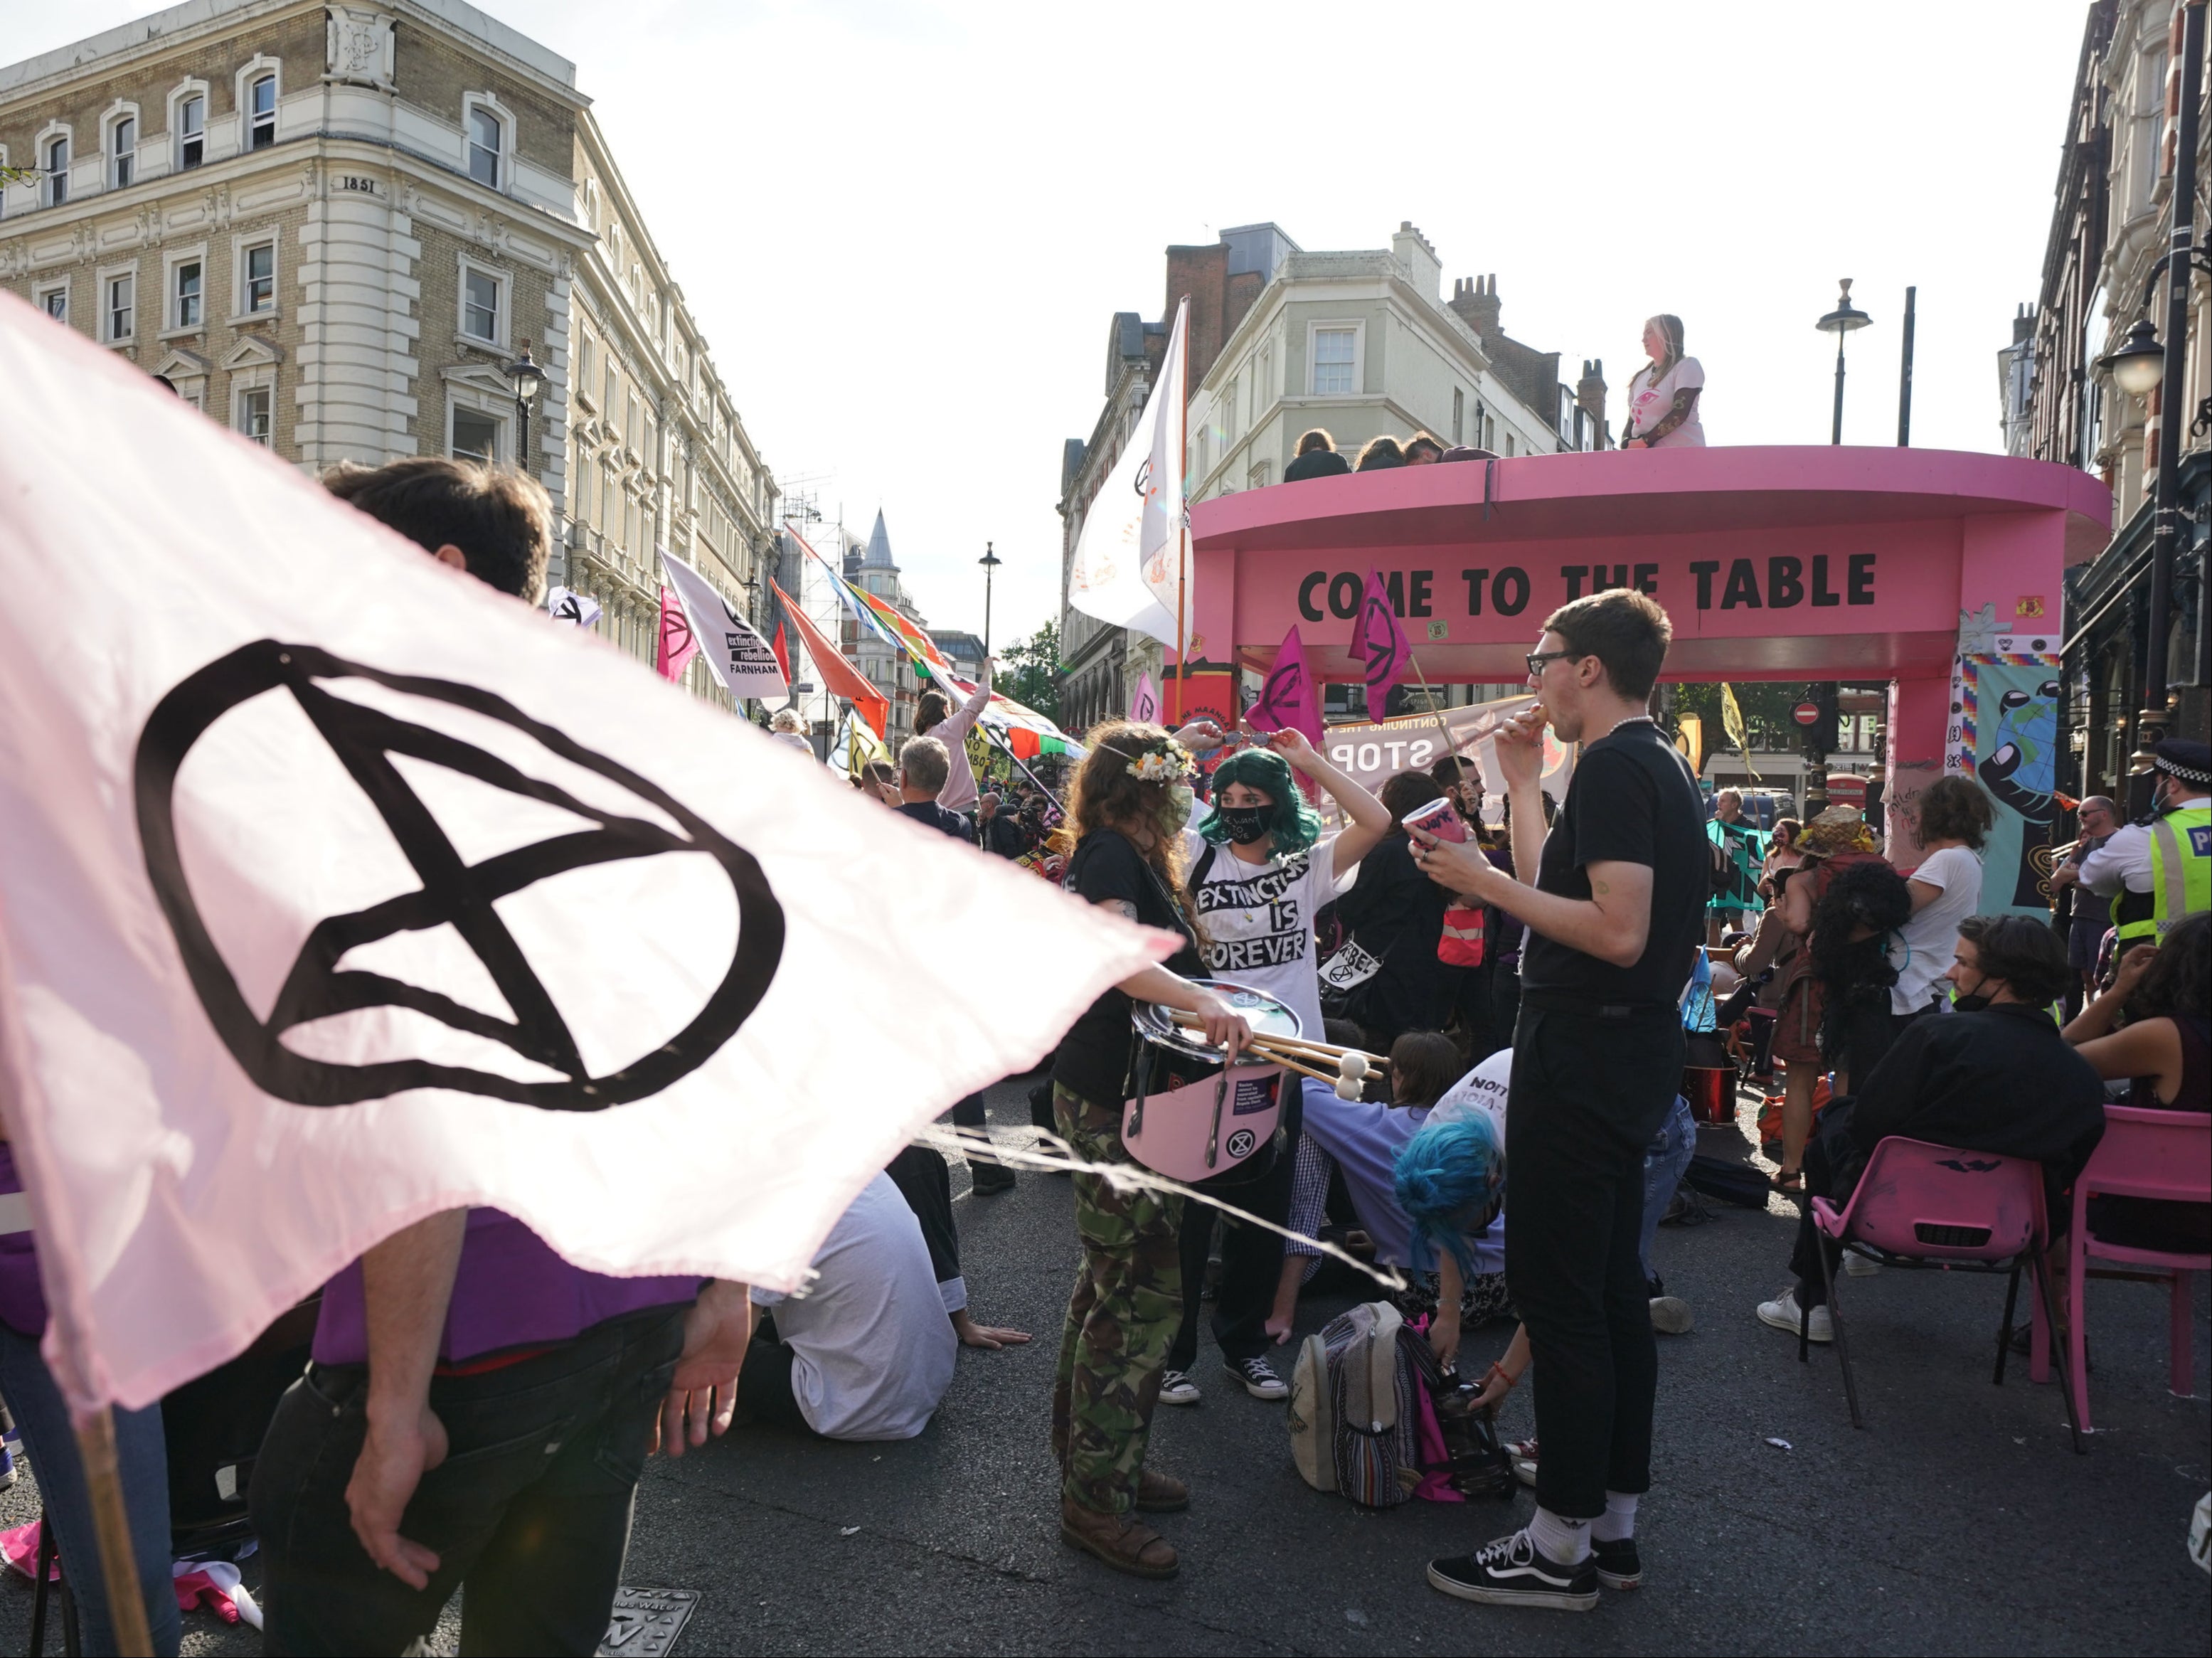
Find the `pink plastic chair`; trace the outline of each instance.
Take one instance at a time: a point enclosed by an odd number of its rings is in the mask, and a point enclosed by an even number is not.
[[[2187,1254],[2124,1246],[2093,1237],[2086,1217],[2092,1193],[2184,1202],[2212,1202],[2212,1115],[2195,1111],[2114,1106],[2106,1107],[2106,1131],[2075,1186],[2069,1248],[2069,1281],[2073,1287],[2068,1361],[2075,1414],[2084,1430],[2091,1426],[2086,1376],[2086,1280],[2089,1277],[2170,1281],[2170,1391],[2188,1397],[2192,1388],[2191,1272],[2212,1271],[2212,1254]],[[2089,1272],[2087,1260],[2092,1256],[2153,1271]],[[2033,1380],[2043,1380],[2044,1333],[2038,1329],[2031,1371]]]
[[[2042,1168],[2037,1162],[1892,1136],[1877,1144],[1845,1209],[1839,1214],[1826,1198],[1811,1199],[1811,1214],[1817,1230],[1843,1248],[1897,1268],[2010,1274],[1993,1383],[2002,1385],[2021,1271],[2028,1272],[2047,1319],[2052,1312],[2052,1290],[2043,1266],[2049,1239]],[[1853,1426],[1866,1426],[1857,1400],[1833,1268],[1825,1248],[1819,1253],[1834,1336]],[[1809,1357],[1808,1309],[1801,1315],[1800,1362]],[[2078,1420],[2074,1423],[2074,1448],[2085,1452]]]

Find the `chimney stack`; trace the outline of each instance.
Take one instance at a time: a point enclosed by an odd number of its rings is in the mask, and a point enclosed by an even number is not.
[[[1497,278],[1494,272],[1487,276],[1455,279],[1450,307],[1477,335],[1487,340],[1503,334],[1500,321],[1501,303],[1497,294]]]
[[[1603,374],[1601,360],[1584,360],[1581,378],[1576,386],[1577,404],[1585,411],[1601,448],[1606,443],[1606,407],[1608,388]]]

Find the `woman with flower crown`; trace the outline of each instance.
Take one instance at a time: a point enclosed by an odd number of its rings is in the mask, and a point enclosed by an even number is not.
[[[1078,1173],[1073,1181],[1083,1262],[1067,1312],[1055,1380],[1051,1435],[1063,1471],[1061,1536],[1117,1570],[1143,1577],[1170,1577],[1178,1570],[1175,1549],[1138,1515],[1184,1509],[1189,1497],[1183,1482],[1142,1466],[1164,1362],[1183,1310],[1178,1243],[1182,1199],[1150,1189],[1121,1189],[1103,1175]],[[1172,735],[1155,725],[1115,721],[1095,728],[1067,800],[1066,890],[1132,920],[1182,936],[1182,947],[1163,966],[1146,969],[1103,994],[1066,1034],[1054,1063],[1054,1100],[1057,1130],[1084,1163],[1133,1163],[1121,1141],[1122,1091],[1131,1057],[1133,999],[1161,1004],[1197,1015],[1209,1042],[1240,1044],[1250,1035],[1246,1023],[1194,976],[1205,971],[1199,932],[1184,892],[1185,830],[1193,810],[1191,747],[1211,749],[1224,741],[1218,726],[1200,720]]]

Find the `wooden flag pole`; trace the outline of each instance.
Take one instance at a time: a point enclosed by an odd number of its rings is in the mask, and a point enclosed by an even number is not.
[[[77,1444],[93,1512],[97,1543],[118,1651],[126,1658],[152,1658],[150,1632],[120,1483],[112,1407],[103,1406],[88,1423],[76,1430]]]

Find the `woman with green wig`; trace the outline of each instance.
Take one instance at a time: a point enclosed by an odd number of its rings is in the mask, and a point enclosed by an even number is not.
[[[1337,880],[1353,868],[1389,829],[1389,813],[1375,796],[1325,759],[1301,733],[1285,728],[1224,760],[1213,775],[1213,807],[1184,836],[1185,885],[1209,974],[1261,990],[1293,1010],[1309,1037],[1322,1034],[1315,922],[1316,910],[1334,898]],[[1268,1346],[1288,1334],[1267,1327],[1283,1256],[1279,1235],[1224,1218],[1223,1268],[1212,1328],[1228,1374],[1253,1397],[1271,1400],[1287,1397],[1287,1387],[1264,1357]],[[1181,1237],[1185,1297],[1182,1321],[1162,1376],[1161,1404],[1195,1405],[1200,1394],[1189,1377],[1197,1353],[1199,1301],[1216,1212],[1195,1203],[1185,1206]],[[1288,1215],[1292,1159],[1285,1156],[1257,1185],[1241,1193],[1237,1206],[1279,1225]],[[1330,1093],[1327,1085],[1285,1074],[1284,1124],[1295,1145],[1308,1092]],[[1333,799],[1350,826],[1331,835],[1298,787],[1298,774],[1311,779]]]

